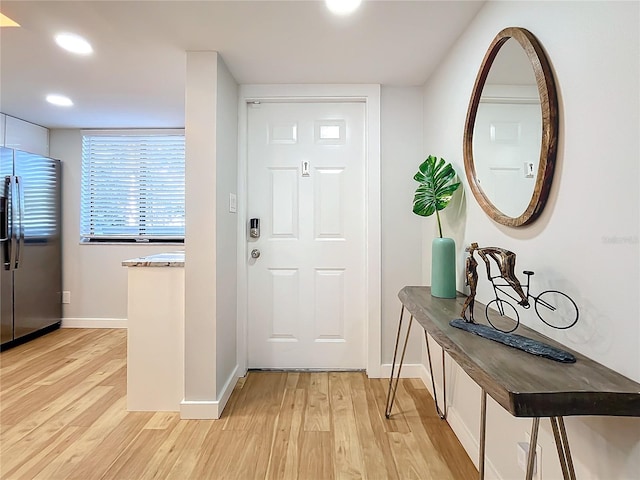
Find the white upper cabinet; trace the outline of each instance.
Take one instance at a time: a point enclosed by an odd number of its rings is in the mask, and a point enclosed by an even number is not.
[[[14,117],[3,115],[4,125],[4,146],[44,156],[49,156],[49,129]]]

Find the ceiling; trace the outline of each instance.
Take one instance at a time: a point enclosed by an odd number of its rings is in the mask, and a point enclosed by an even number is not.
[[[365,0],[358,11],[349,17],[335,17],[326,10],[324,2],[315,0],[145,1],[19,1],[1,0],[0,11],[20,24],[21,28],[1,28],[0,33],[0,111],[49,128],[154,128],[184,126],[184,96],[186,51],[218,50],[238,84],[371,83],[396,86],[422,85],[484,3],[483,1]],[[83,35],[92,45],[95,53],[88,57],[79,57],[62,50],[54,43],[53,35],[64,31]],[[74,101],[73,107],[54,107],[43,100],[48,93],[66,94]]]

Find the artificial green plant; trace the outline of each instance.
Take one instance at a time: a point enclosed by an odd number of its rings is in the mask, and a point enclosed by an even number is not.
[[[460,187],[460,182],[453,183],[456,173],[451,164],[440,158],[430,155],[419,167],[419,171],[414,175],[414,179],[420,184],[415,193],[413,207],[413,212],[418,215],[423,216],[430,216],[435,212],[436,214],[440,238],[443,238],[440,217],[438,212],[443,209],[450,203],[453,193]]]

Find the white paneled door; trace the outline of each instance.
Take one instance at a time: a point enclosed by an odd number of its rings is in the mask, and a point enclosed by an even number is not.
[[[260,219],[260,238],[248,238],[248,359],[250,368],[352,369],[365,367],[365,211],[365,102],[315,103],[263,103],[248,106],[248,217]],[[251,258],[252,250],[259,251],[259,257]]]
[[[541,104],[509,103],[492,103],[486,102],[479,105],[473,137],[474,158],[484,160],[475,162],[477,179],[483,190],[502,213],[508,216],[517,217],[523,214],[527,208],[532,196],[537,176],[542,132]]]

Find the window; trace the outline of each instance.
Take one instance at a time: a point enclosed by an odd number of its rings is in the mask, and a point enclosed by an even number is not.
[[[82,242],[113,241],[150,242],[161,241],[183,241],[185,229],[185,153],[184,132],[180,130],[144,131],[131,130],[127,131],[83,131],[82,154],[81,225],[80,232]]]

